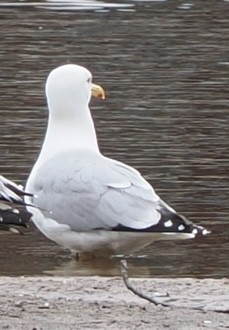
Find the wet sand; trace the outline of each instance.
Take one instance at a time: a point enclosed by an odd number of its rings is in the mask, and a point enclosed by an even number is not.
[[[205,279],[131,279],[131,283],[146,293],[150,294],[154,291],[162,293],[169,292],[170,298],[160,297],[161,300],[172,299],[170,303],[174,306],[168,307],[156,306],[136,296],[125,287],[121,278],[115,277],[96,277],[0,277],[0,329],[30,330],[85,329],[178,329],[224,329],[229,328],[229,282],[226,278],[221,280]],[[201,307],[205,310],[190,309],[194,307]]]

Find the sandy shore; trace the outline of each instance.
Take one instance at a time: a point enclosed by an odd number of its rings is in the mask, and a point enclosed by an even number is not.
[[[168,307],[156,306],[137,297],[126,288],[120,278],[107,278],[97,277],[5,277],[0,277],[0,329],[31,330],[110,329],[172,329],[176,330],[183,329],[229,329],[229,280],[218,280],[206,279],[202,280],[186,279],[132,279],[131,282],[143,291],[149,294],[153,291],[164,293],[169,291],[171,303],[177,307]],[[204,311],[195,310],[190,308],[203,306]],[[159,298],[164,301],[169,298]]]

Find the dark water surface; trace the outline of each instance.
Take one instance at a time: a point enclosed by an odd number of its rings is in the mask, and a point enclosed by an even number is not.
[[[212,234],[206,238],[183,242],[162,242],[154,244],[141,253],[142,258],[130,258],[129,264],[132,275],[147,276],[180,276],[229,277],[229,162],[228,158],[229,140],[229,1],[194,0],[189,2],[181,1],[115,1],[111,5],[98,1],[77,3],[38,1],[0,2],[0,91],[1,131],[0,148],[1,154],[0,173],[17,182],[24,183],[39,152],[45,132],[47,116],[44,88],[45,80],[50,70],[59,65],[72,62],[86,66],[94,74],[94,81],[104,86],[108,97],[104,102],[92,100],[91,106],[102,153],[138,168],[152,184],[161,197],[181,213],[212,230]],[[83,261],[77,264],[68,258],[67,254],[32,228],[23,236],[0,233],[0,275],[79,274],[96,274],[105,275],[118,274],[118,265],[97,261],[93,264]]]

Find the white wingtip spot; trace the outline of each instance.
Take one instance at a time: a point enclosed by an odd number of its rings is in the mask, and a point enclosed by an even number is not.
[[[9,231],[13,233],[18,234],[20,233],[20,231],[13,227],[11,227],[10,226]]]
[[[183,231],[185,228],[186,227],[182,224],[178,226],[178,230],[180,231]]]
[[[170,220],[169,220],[165,222],[164,225],[167,229],[167,227],[172,227],[173,226],[173,222]]]
[[[195,236],[198,232],[198,231],[195,227],[192,231],[192,232]]]
[[[212,232],[206,229],[203,229],[202,234],[205,235],[206,235],[211,233]]]

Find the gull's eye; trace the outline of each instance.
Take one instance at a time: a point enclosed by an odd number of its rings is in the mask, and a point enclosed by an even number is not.
[[[92,83],[92,78],[90,76],[87,80],[88,83]]]

